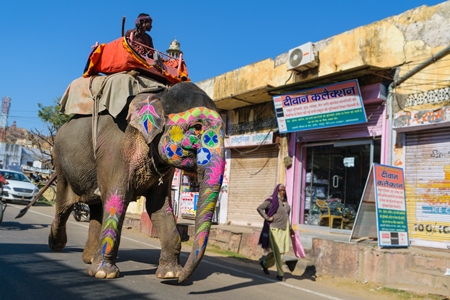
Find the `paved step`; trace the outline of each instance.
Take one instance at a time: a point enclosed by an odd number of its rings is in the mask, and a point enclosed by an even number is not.
[[[445,275],[445,271],[420,268],[412,268],[408,269],[404,272],[412,275],[412,288],[419,286],[422,288],[433,289],[435,292],[437,288],[441,291],[448,291],[447,296],[450,296],[450,276]]]

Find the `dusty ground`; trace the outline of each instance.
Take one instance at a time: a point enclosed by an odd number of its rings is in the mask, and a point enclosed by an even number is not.
[[[404,299],[413,300],[450,300],[450,294],[447,296],[432,294],[423,294],[398,288],[395,289],[391,288],[384,288],[380,285],[375,283],[358,281],[354,279],[325,276],[315,276],[315,282],[320,285],[327,287],[333,286],[335,289],[347,294],[353,295],[368,300],[406,300]],[[209,255],[215,255],[233,257],[236,259],[240,260],[244,259],[246,263],[254,264],[254,262],[238,256],[236,256],[230,252],[223,251],[215,247],[209,247],[206,251]],[[292,274],[295,276],[304,276],[308,277],[313,274],[306,274],[306,270],[304,274]],[[287,274],[291,273],[286,266]],[[184,246],[187,243],[183,243]]]
[[[387,300],[409,299],[412,300],[446,300],[450,299],[449,297],[439,295],[427,294],[421,294],[409,292],[403,290],[389,289],[384,288],[377,284],[368,282],[364,283],[352,279],[324,276],[319,276],[315,279],[317,283],[326,286],[333,286],[337,289],[343,292],[370,300],[380,299]]]
[[[336,289],[344,293],[352,295],[369,300],[403,300],[407,299],[412,300],[450,300],[450,294],[446,296],[430,294],[422,294],[396,289],[387,289],[378,284],[367,282],[361,282],[353,279],[325,276],[318,276],[314,279],[316,283],[328,287],[332,286]],[[231,257],[241,261],[254,265],[254,262],[234,254],[228,251],[224,251],[214,247],[208,247],[206,253],[213,256],[215,255]],[[192,242],[183,242],[183,249],[189,251],[192,244]],[[142,232],[134,231],[139,234]],[[297,276],[301,274],[296,274]]]
[[[335,289],[347,294],[353,295],[368,300],[400,300],[398,299],[405,300],[405,299],[412,300],[450,300],[450,297],[431,294],[422,294],[415,292],[404,290],[383,288],[382,286],[375,283],[367,282],[361,282],[354,279],[326,276],[315,276],[315,282],[326,287],[333,286]],[[254,264],[254,262],[238,256],[233,255],[231,252],[227,252],[214,247],[208,247],[206,253],[210,255],[215,255],[233,257],[239,260],[243,260],[247,263]],[[308,277],[313,274],[303,274],[302,276],[307,276]],[[286,273],[291,273],[286,266]],[[295,276],[301,276],[300,274],[293,274]],[[188,243],[183,243],[183,248],[185,244],[190,244],[189,241]]]

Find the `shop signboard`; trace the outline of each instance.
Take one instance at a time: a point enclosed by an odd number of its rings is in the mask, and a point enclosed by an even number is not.
[[[262,145],[273,144],[273,132],[269,131],[269,132],[256,133],[252,134],[238,135],[233,135],[225,138],[224,141],[225,147],[228,148],[255,146]]]
[[[367,122],[365,111],[359,86],[357,79],[334,84],[272,97],[273,98],[279,131],[279,133],[285,133],[325,128],[357,124]]]
[[[377,238],[379,247],[409,247],[405,192],[403,168],[401,168],[373,163],[362,198],[350,239],[367,238]]]
[[[405,190],[403,169],[386,165],[374,164],[374,175],[375,179],[377,212],[378,228],[378,243],[380,247],[402,247],[409,246],[408,230],[406,208]]]
[[[196,207],[198,199],[198,192],[182,192],[180,198],[180,211],[182,218],[190,219],[191,218],[195,218],[196,212]]]
[[[172,181],[172,189],[178,189],[180,185],[181,171],[180,169],[176,168],[175,169],[175,170]]]

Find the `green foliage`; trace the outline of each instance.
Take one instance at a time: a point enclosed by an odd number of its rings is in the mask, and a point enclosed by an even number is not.
[[[449,299],[445,296],[441,295],[434,294],[436,295],[430,294],[418,294],[420,293],[406,291],[393,288],[385,288],[385,287],[381,289],[386,293],[389,294],[394,295],[400,299],[424,300],[442,300]]]
[[[60,109],[60,105],[59,104],[61,97],[58,98],[54,100],[55,105],[46,106],[42,105],[44,104],[38,103],[39,110],[38,113],[38,117],[45,123],[46,123],[48,127],[52,127],[56,131],[65,123],[69,120],[71,116],[62,114],[59,113]]]

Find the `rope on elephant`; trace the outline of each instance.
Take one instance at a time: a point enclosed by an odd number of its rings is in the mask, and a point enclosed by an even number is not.
[[[99,101],[103,94],[103,91],[107,82],[110,77],[116,75],[114,74],[106,76],[107,77],[103,81],[99,90],[97,94],[93,96],[92,88],[92,84],[97,75],[94,75],[90,77],[89,86],[89,92],[91,97],[93,101],[92,118],[92,136],[93,150],[94,158],[96,158],[96,150],[98,125],[99,105],[100,101]]]
[[[158,186],[163,184],[163,179],[172,168],[170,166],[167,171],[163,173],[163,174],[159,172],[158,167],[157,169],[154,159],[155,155],[154,151],[152,143],[150,146],[150,150],[152,154],[150,159],[152,163],[153,167],[158,175],[159,175]],[[156,157],[158,157],[160,156],[157,154],[155,154],[159,156]]]

